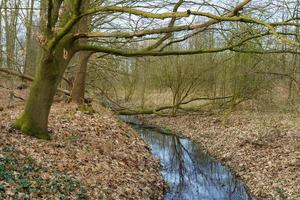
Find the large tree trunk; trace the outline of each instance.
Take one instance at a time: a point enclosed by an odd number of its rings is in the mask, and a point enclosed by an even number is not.
[[[71,101],[77,104],[80,104],[84,103],[85,85],[86,78],[87,66],[88,60],[92,53],[88,52],[79,52],[79,71],[77,72],[75,80],[73,86],[71,96]]]
[[[24,133],[31,136],[42,139],[50,139],[50,136],[48,132],[48,119],[51,107],[58,85],[62,79],[62,78],[67,66],[75,52],[75,42],[73,36],[72,30],[76,22],[74,24],[67,21],[74,8],[75,1],[64,1],[65,10],[64,8],[63,17],[59,18],[58,17],[62,1],[52,1],[51,12],[49,10],[49,1],[41,1],[41,13],[40,11],[41,19],[40,26],[42,34],[46,42],[40,41],[41,47],[39,50],[40,53],[39,58],[39,63],[36,68],[35,77],[30,89],[29,97],[28,97],[24,111],[20,117],[15,123],[15,127]],[[55,34],[52,29],[59,23],[62,29],[59,33]]]
[[[37,138],[44,139],[50,139],[47,128],[48,126],[48,118],[51,106],[53,102],[54,97],[57,90],[57,87],[61,80],[64,72],[70,60],[73,55],[72,49],[70,44],[66,43],[62,43],[59,47],[57,47],[54,54],[52,54],[46,51],[42,51],[41,59],[36,72],[35,78],[32,84],[28,100],[27,100],[25,109],[23,113],[16,123],[15,126],[23,132],[28,135],[33,136]]]

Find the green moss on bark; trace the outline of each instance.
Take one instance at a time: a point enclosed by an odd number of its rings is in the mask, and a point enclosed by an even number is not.
[[[31,87],[29,97],[28,97],[24,111],[21,117],[16,121],[15,127],[20,130],[25,134],[31,136],[41,139],[50,140],[50,136],[47,130],[49,113],[57,88],[57,87],[61,80],[64,72],[70,60],[74,54],[73,45],[72,34],[69,34],[60,39],[58,43],[55,48],[50,51],[46,48],[41,51],[39,64],[37,68],[35,76],[34,81]]]
[[[50,140],[51,138],[48,132],[48,131],[43,130],[40,128],[34,125],[31,121],[27,116],[23,114],[16,122],[14,127],[22,131],[24,134],[35,137],[39,139]]]

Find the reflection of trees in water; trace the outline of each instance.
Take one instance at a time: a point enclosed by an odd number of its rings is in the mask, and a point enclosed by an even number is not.
[[[138,131],[143,139],[151,146],[154,155],[159,157],[164,167],[164,175],[166,180],[170,182],[172,188],[167,199],[189,199],[210,197],[209,199],[240,200],[246,200],[251,199],[247,194],[242,184],[233,177],[228,169],[222,166],[220,162],[215,161],[205,154],[201,152],[198,147],[188,140],[179,138],[174,136],[165,135],[149,130],[138,128]]]
[[[188,146],[192,149],[184,151],[189,155],[192,163],[191,167],[194,168],[188,171],[195,173],[191,174],[190,177],[194,175],[194,177],[199,177],[200,174],[203,179],[203,183],[206,184],[206,189],[210,189],[213,185],[219,193],[223,193],[224,198],[231,200],[237,199],[238,200],[250,200],[252,199],[247,193],[243,184],[233,176],[230,170],[222,165],[221,162],[215,160],[210,157],[202,152],[198,146],[190,142]],[[199,182],[199,180],[196,181]]]

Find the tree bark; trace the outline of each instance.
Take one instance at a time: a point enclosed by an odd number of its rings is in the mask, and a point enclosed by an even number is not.
[[[49,140],[50,136],[47,129],[48,125],[48,118],[51,106],[53,102],[54,96],[57,90],[58,85],[61,80],[65,70],[70,60],[73,55],[71,41],[65,38],[65,42],[63,42],[56,48],[55,53],[50,53],[46,51],[46,50],[42,52],[41,59],[36,72],[35,78],[31,87],[29,97],[26,103],[25,109],[23,113],[20,118],[16,121],[15,127],[19,129],[24,133],[28,135],[36,137],[36,138]]]
[[[32,48],[32,44],[31,46],[32,40],[32,32],[33,16],[34,0],[31,0],[30,4],[30,8],[29,15],[27,20],[26,29],[26,42],[25,51],[26,53],[25,58],[25,62],[24,66],[23,73],[26,74],[29,67],[32,62],[31,57],[32,57],[31,54],[36,53],[30,48]]]
[[[84,103],[85,88],[86,78],[88,60],[89,58],[92,54],[92,52],[78,52],[78,69],[75,80],[73,84],[73,86],[71,94],[71,99],[70,101],[79,105]],[[81,32],[88,31],[90,28],[91,18],[89,17],[83,17],[80,21],[78,25],[78,31]],[[81,9],[83,10],[89,6],[90,2],[90,0],[86,0],[81,4]],[[88,40],[84,39],[82,39],[78,41],[82,44],[86,44]]]
[[[15,65],[16,54],[15,49],[16,51],[16,41],[17,35],[16,31],[17,27],[17,23],[19,11],[20,1],[16,2],[14,2],[15,9],[12,11],[10,11],[6,8],[10,6],[9,1],[6,0],[4,6],[5,6],[4,13],[5,32],[6,46],[6,51],[7,55],[6,58],[6,62],[7,68],[14,69]]]
[[[77,72],[75,80],[73,86],[71,96],[71,102],[73,102],[77,104],[81,104],[84,103],[85,88],[86,76],[87,66],[88,60],[92,53],[90,52],[79,52],[79,71]]]
[[[24,111],[15,123],[15,127],[20,130],[25,134],[41,139],[49,140],[50,136],[48,132],[48,119],[52,103],[59,84],[68,65],[76,50],[76,44],[73,35],[73,29],[77,22],[79,13],[77,6],[80,5],[81,1],[69,1],[65,0],[64,3],[65,9],[62,17],[59,18],[60,7],[64,1],[56,1],[41,1],[41,21],[40,23],[42,39],[40,42],[41,46],[40,51],[39,61],[37,66],[34,80],[31,86],[29,96],[26,103]],[[54,28],[58,23],[62,29],[56,34],[53,32]],[[73,16],[70,18],[70,13]]]

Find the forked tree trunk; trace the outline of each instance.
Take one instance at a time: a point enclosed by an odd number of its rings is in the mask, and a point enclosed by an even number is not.
[[[50,136],[47,129],[48,125],[48,118],[51,106],[53,102],[54,96],[57,90],[57,87],[61,80],[64,72],[73,54],[70,50],[70,44],[69,46],[65,43],[56,48],[54,55],[47,52],[46,51],[42,52],[41,59],[36,72],[35,78],[32,84],[28,100],[27,100],[25,109],[21,116],[17,121],[15,125],[16,128],[19,129],[26,134],[37,138],[50,140]]]

